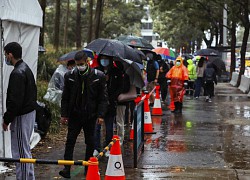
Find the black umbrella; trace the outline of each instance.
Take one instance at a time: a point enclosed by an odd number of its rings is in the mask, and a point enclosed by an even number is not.
[[[117,38],[120,41],[130,46],[135,47],[149,49],[154,49],[154,47],[145,39],[143,37],[135,36],[127,35],[129,36],[121,36]]]
[[[129,77],[130,79],[130,84],[135,85],[135,86],[140,88],[144,87],[145,84],[143,80],[142,73],[141,69],[140,68],[136,62],[126,59],[118,59],[118,61],[120,61],[123,65],[125,72]]]
[[[223,72],[221,71],[226,71],[225,63],[224,62],[220,57],[216,56],[210,56],[209,58],[208,56],[208,61],[212,63],[213,64],[217,74],[219,75]]]
[[[202,56],[219,56],[220,55],[218,51],[213,49],[208,48],[206,49],[201,49],[197,51],[194,53],[197,57],[199,55]]]
[[[101,38],[94,40],[85,47],[93,51],[95,51],[98,55],[100,54],[123,59],[129,59],[138,63],[142,64],[141,56],[140,55],[136,50],[117,40],[111,39],[106,39]]]
[[[153,54],[153,59],[156,60],[157,60],[157,53],[151,50],[147,49],[142,49],[139,51],[142,51],[145,55],[149,54]],[[143,60],[148,60],[146,58]]]
[[[67,61],[74,60],[74,58],[75,54],[80,50],[74,50],[76,51],[72,51],[66,54],[65,54],[58,58],[59,63],[60,62],[63,61]],[[86,55],[92,59],[94,58],[94,52],[91,50],[86,48],[85,47],[82,51],[86,53]]]

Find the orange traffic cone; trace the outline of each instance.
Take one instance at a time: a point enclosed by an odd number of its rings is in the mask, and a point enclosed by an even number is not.
[[[87,173],[86,180],[100,180],[100,175],[98,165],[98,159],[95,157],[91,157],[89,161],[88,160],[89,164]]]
[[[154,104],[152,111],[152,115],[163,115],[161,106],[160,95],[159,90],[160,92],[160,86],[158,85],[156,85],[155,90],[156,92]]]
[[[116,134],[115,136],[114,134],[113,139],[117,139],[113,146],[111,148],[108,163],[105,175],[105,180],[125,180],[125,174],[122,157],[119,138]]]
[[[133,120],[132,126],[130,130],[130,140],[133,140],[134,138],[134,122]]]
[[[149,95],[148,91],[143,92],[145,93],[146,97],[144,100],[144,133],[153,133],[152,121],[151,116],[149,105],[148,101],[149,97]]]

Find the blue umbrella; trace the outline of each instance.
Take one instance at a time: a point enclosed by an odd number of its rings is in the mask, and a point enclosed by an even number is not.
[[[67,61],[74,60],[74,58],[75,54],[80,50],[74,50],[76,51],[72,51],[68,53],[63,55],[59,58],[58,59],[59,62],[63,61]],[[91,50],[86,48],[85,47],[82,51],[86,53],[86,55],[92,59],[94,58],[94,52]]]

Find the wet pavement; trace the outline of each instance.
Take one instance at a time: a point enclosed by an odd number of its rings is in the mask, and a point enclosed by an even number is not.
[[[126,128],[126,135],[124,143],[122,147],[123,159],[126,179],[140,180],[145,179],[152,180],[156,179],[187,180],[191,179],[198,180],[208,180],[213,179],[224,180],[250,180],[250,99],[239,90],[228,83],[219,83],[215,88],[215,95],[211,103],[205,102],[205,98],[203,95],[197,100],[185,95],[182,114],[174,114],[169,111],[166,106],[162,106],[164,115],[162,116],[152,116],[152,120],[155,134],[149,134],[145,135],[145,139],[144,152],[142,153],[138,163],[138,168],[133,168],[132,150],[133,146],[132,141],[129,141],[129,127]],[[52,165],[35,165],[35,172],[37,179],[63,179],[58,175],[58,171],[61,170],[62,166]],[[51,151],[38,154],[36,158],[59,159],[63,158],[64,148],[64,143]],[[81,135],[77,142],[74,159],[82,159],[84,155],[83,139]],[[85,179],[83,173],[84,167],[78,166],[72,167],[71,179]],[[104,179],[108,158],[102,157],[99,164],[101,178]],[[14,179],[13,173],[6,177],[1,174],[0,179]]]

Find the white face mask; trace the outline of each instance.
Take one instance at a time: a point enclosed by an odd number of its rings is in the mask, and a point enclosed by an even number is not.
[[[88,67],[88,65],[87,64],[83,64],[85,65],[77,66],[77,67],[79,71],[85,71]]]
[[[180,66],[181,64],[181,62],[176,62],[176,66]]]

